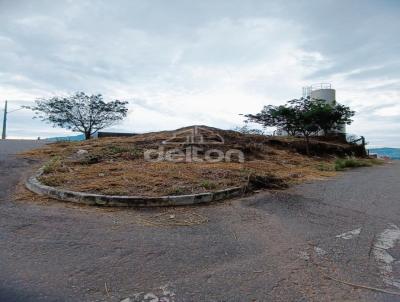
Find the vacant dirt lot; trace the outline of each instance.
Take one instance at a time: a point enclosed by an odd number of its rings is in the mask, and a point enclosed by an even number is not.
[[[47,162],[43,174],[40,179],[44,184],[71,190],[112,195],[140,195],[145,196],[180,195],[207,192],[241,186],[261,188],[275,188],[284,187],[288,184],[297,183],[312,179],[317,179],[335,175],[333,166],[334,156],[349,153],[356,147],[349,144],[313,141],[311,149],[322,155],[318,157],[303,156],[297,149],[305,144],[302,138],[283,138],[244,134],[237,132],[205,127],[200,128],[206,133],[200,136],[201,143],[186,142],[187,131],[191,131],[191,127],[181,129],[182,143],[173,131],[150,133],[127,138],[108,138],[79,142],[69,142],[52,144],[40,151],[28,152],[24,155],[28,158],[40,158]],[[150,150],[162,150],[162,155],[156,155],[168,159],[160,161],[149,161],[146,155]],[[215,143],[216,136],[224,141]],[[211,158],[209,150],[216,150]],[[219,160],[221,154],[226,155],[223,159]],[[170,156],[164,155],[171,151]],[[225,154],[235,154],[229,157]],[[170,137],[174,139],[172,143]]]

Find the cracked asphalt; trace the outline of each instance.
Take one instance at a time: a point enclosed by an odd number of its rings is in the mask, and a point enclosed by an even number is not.
[[[400,301],[395,281],[400,278],[400,252],[396,226],[400,226],[400,163],[393,163],[382,166],[352,170],[330,179],[303,184],[284,191],[263,192],[247,197],[205,206],[176,208],[130,209],[87,207],[43,199],[25,197],[17,201],[12,197],[17,184],[30,173],[34,163],[18,158],[14,154],[25,149],[37,147],[40,142],[0,141],[0,301],[208,301]],[[351,286],[345,282],[392,291],[392,294]],[[360,234],[336,237],[341,234],[358,229]],[[376,258],[384,247],[385,259]]]

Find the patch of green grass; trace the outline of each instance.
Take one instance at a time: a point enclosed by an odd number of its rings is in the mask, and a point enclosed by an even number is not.
[[[382,164],[383,162],[379,160],[375,159],[364,159],[350,158],[346,158],[344,159],[337,159],[335,162],[334,166],[336,171],[341,171],[347,168],[348,168],[369,167],[375,165]]]
[[[333,171],[335,170],[335,166],[331,164],[325,163],[320,163],[317,167],[318,170],[323,171]]]
[[[375,158],[369,158],[371,159],[366,159],[373,165],[380,165],[384,164],[384,160]]]
[[[105,154],[118,154],[128,152],[130,151],[130,148],[125,146],[111,145],[112,146],[108,146],[102,149]]]
[[[108,157],[110,156],[115,157],[115,156],[124,158],[125,159],[136,159],[142,156],[143,156],[143,150],[141,150],[135,147],[123,146],[113,145],[115,146],[108,146],[102,149],[100,154],[104,157]]]
[[[131,159],[137,159],[143,157],[143,150],[142,150],[135,148],[130,148],[130,149],[127,153],[128,157]]]
[[[218,185],[213,182],[208,180],[205,180],[201,182],[200,186],[208,190],[216,189],[217,186]]]

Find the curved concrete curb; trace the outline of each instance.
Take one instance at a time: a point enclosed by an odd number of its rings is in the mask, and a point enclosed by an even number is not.
[[[240,196],[244,193],[245,189],[244,187],[236,187],[214,192],[187,195],[173,196],[150,197],[138,196],[126,196],[104,195],[72,191],[59,189],[41,184],[37,178],[44,172],[40,171],[28,179],[25,184],[28,189],[38,194],[48,196],[56,199],[89,205],[110,206],[134,206],[138,207],[151,206],[168,206],[189,205],[213,202]]]

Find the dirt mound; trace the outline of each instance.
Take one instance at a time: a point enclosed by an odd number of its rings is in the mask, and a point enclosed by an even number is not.
[[[305,140],[300,137],[286,137],[270,136],[251,134],[245,134],[231,130],[224,130],[203,125],[194,125],[171,131],[156,132],[138,135],[131,138],[131,142],[137,144],[138,146],[153,147],[163,144],[168,148],[177,147],[183,148],[191,145],[195,145],[206,148],[210,148],[216,145],[222,150],[237,149],[243,151],[247,159],[259,158],[263,158],[265,154],[271,151],[271,147],[289,150],[306,155],[306,147]],[[310,140],[310,149],[311,155],[320,156],[327,156],[331,155],[340,156],[366,156],[365,147],[353,144],[349,144],[339,139],[327,140],[315,137]]]
[[[44,148],[25,153],[25,157],[41,158],[47,161],[41,181],[48,185],[79,191],[113,195],[141,195],[145,196],[178,195],[206,192],[239,186],[247,186],[252,189],[273,188],[285,188],[288,184],[333,175],[331,157],[322,158],[305,156],[301,154],[305,149],[303,138],[290,138],[243,134],[235,131],[225,130],[204,126],[191,126],[171,131],[154,132],[128,137],[102,138],[79,142],[61,142],[48,145]],[[311,150],[320,155],[352,155],[352,146],[344,144],[311,140]],[[168,156],[181,157],[182,161],[165,160]],[[156,158],[145,158],[149,150]],[[162,160],[157,160],[158,152],[163,152]],[[195,150],[197,159],[188,158]]]
[[[230,130],[226,130],[200,125],[185,127],[171,131],[152,132],[129,137],[103,138],[80,142],[60,142],[52,144],[50,147],[25,153],[31,156],[39,156],[60,155],[67,156],[73,154],[76,150],[81,149],[89,151],[88,160],[89,163],[96,163],[102,160],[102,157],[109,159],[114,157],[126,160],[133,160],[142,157],[145,150],[162,148],[167,151],[173,149],[179,149],[185,152],[187,148],[195,146],[199,149],[198,151],[201,156],[205,150],[214,149],[218,149],[225,152],[231,149],[237,149],[244,153],[246,161],[257,159],[263,159],[275,154],[277,150],[285,150],[295,153],[306,154],[306,148],[304,138],[270,136],[251,134],[245,134]],[[320,156],[365,156],[365,149],[361,146],[339,142],[328,142],[315,138],[310,140],[310,149],[311,155]]]

